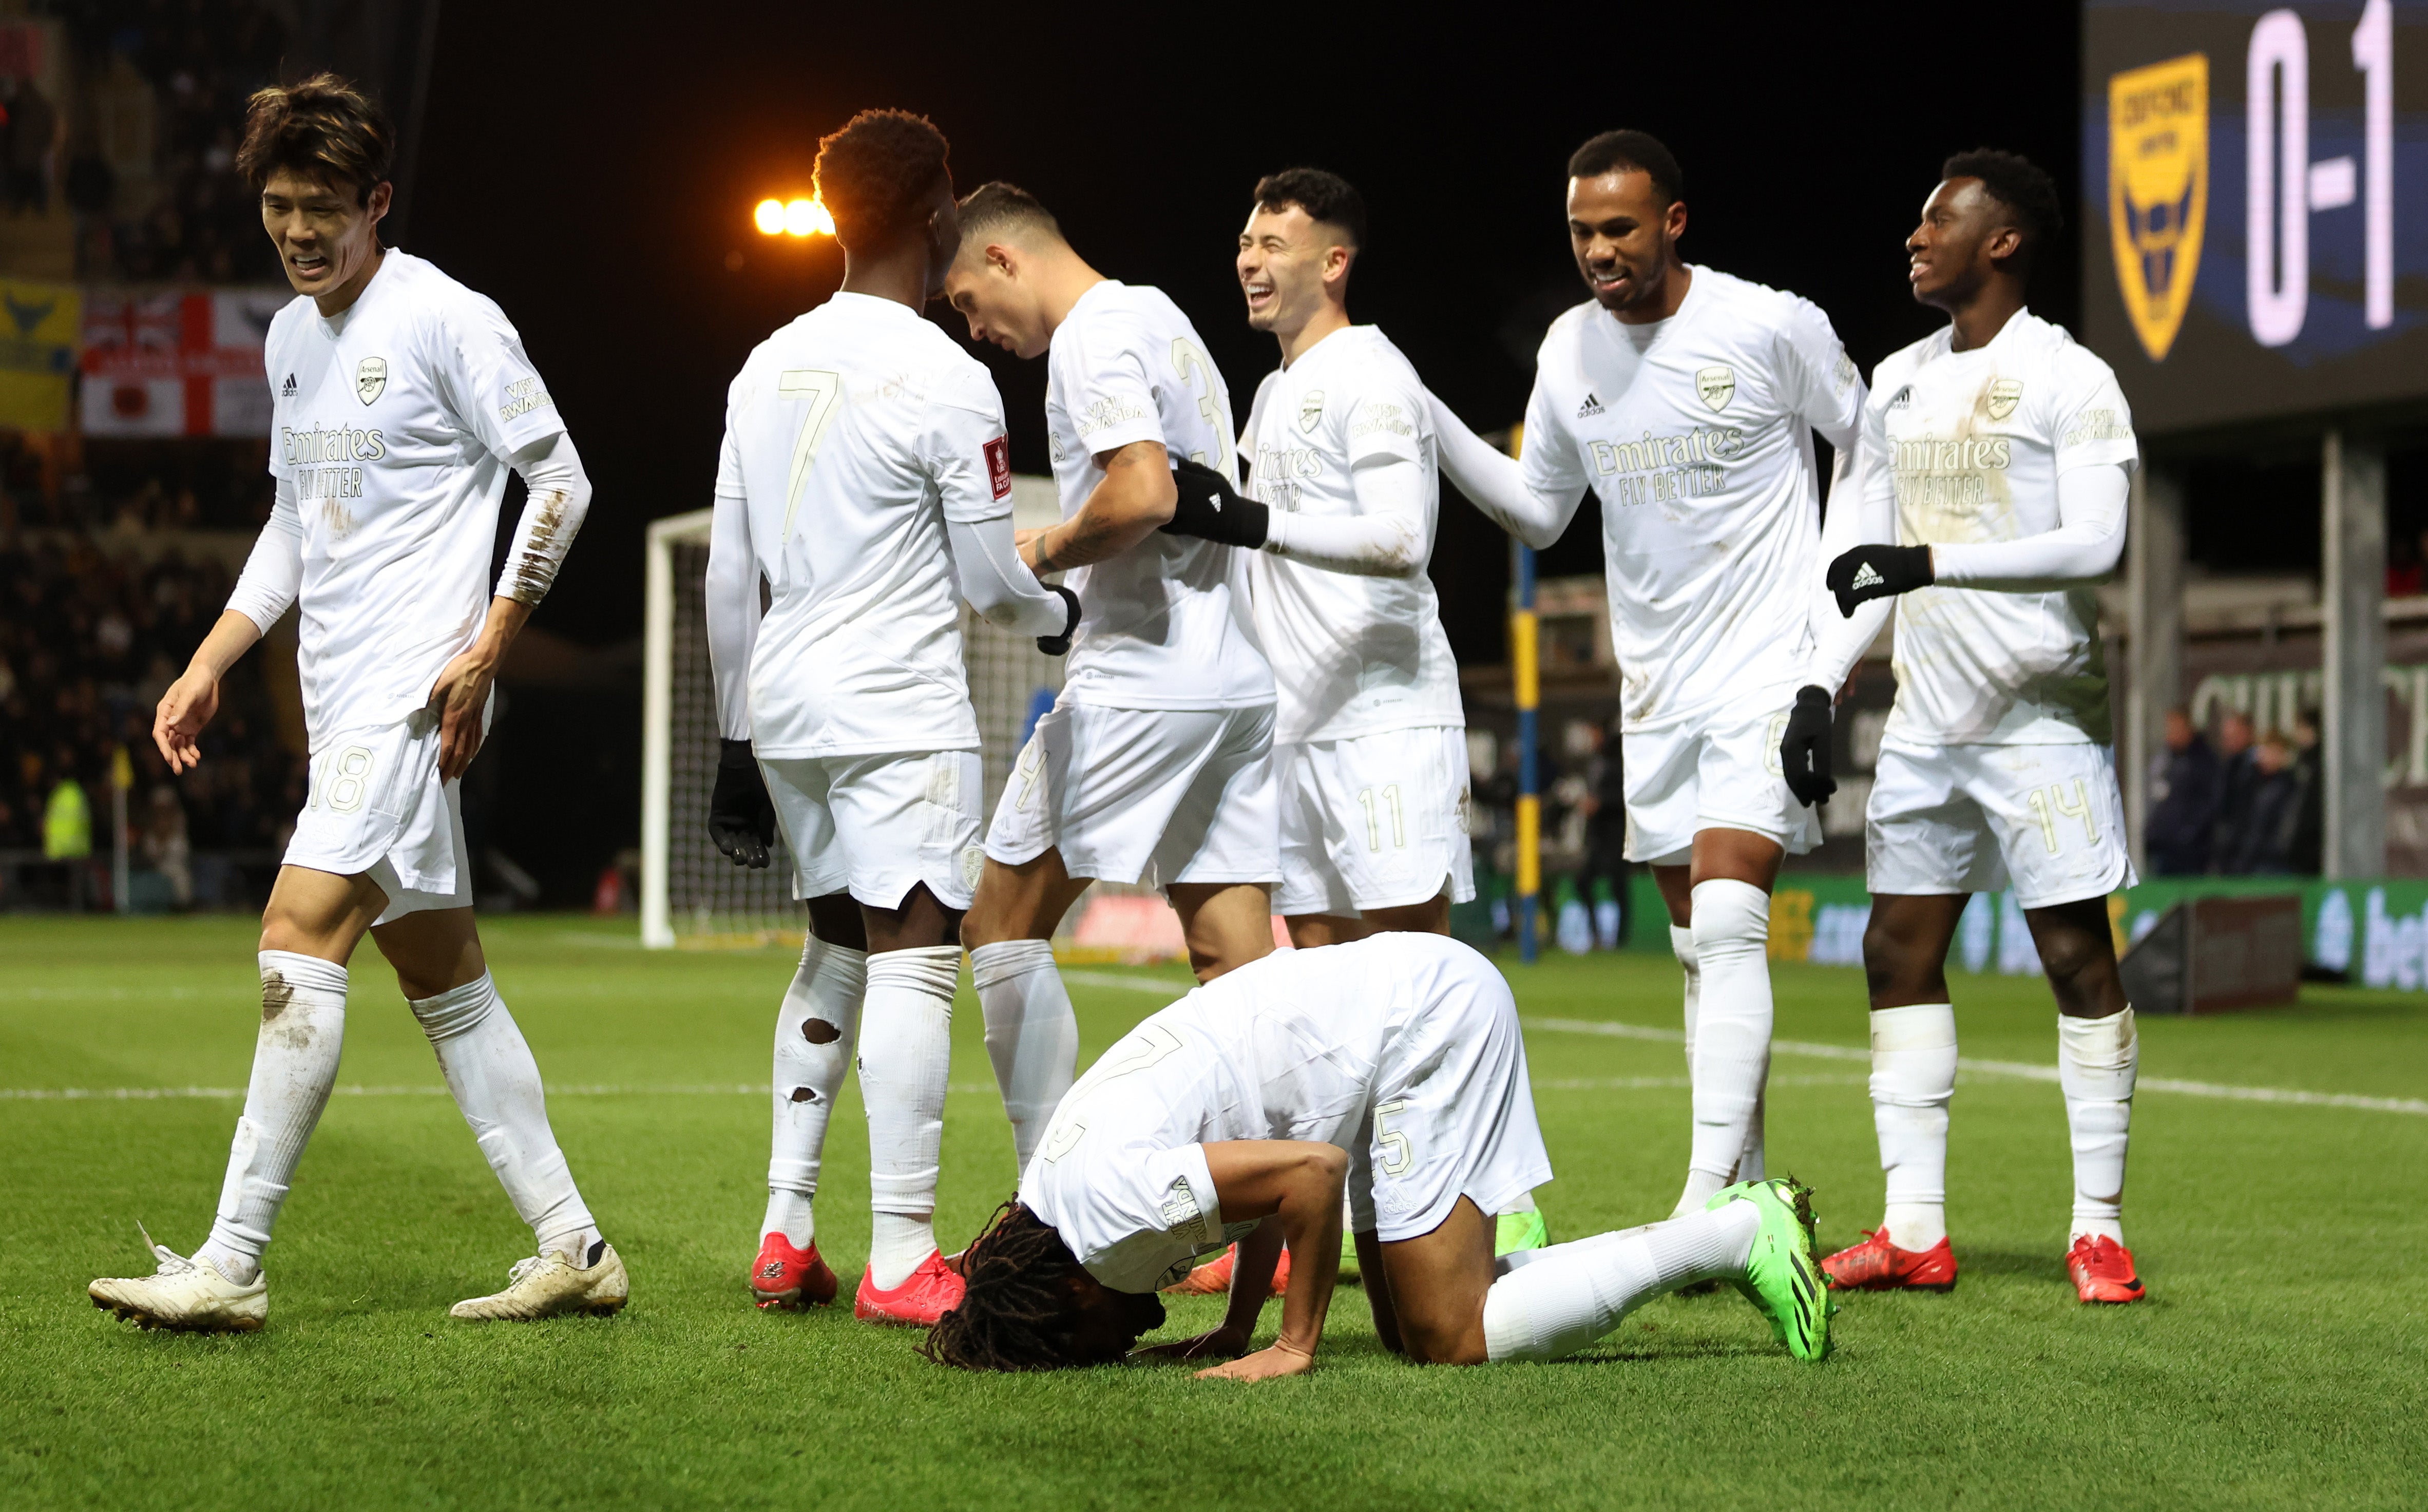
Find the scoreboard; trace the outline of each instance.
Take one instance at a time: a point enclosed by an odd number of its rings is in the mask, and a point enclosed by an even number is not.
[[[2084,12],[2082,250],[2087,342],[2114,367],[2145,435],[2211,429],[2257,420],[2414,404],[2428,410],[2428,0],[2311,0],[2274,6],[2244,0],[2089,0]]]

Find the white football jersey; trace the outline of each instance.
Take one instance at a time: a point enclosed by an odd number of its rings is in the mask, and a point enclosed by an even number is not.
[[[2021,310],[1983,348],[1951,352],[1952,328],[1944,328],[1881,361],[1863,415],[1862,465],[1866,488],[1893,486],[1901,545],[1997,542],[2059,529],[2058,477],[2075,468],[2137,464],[2138,449],[2128,407],[2109,367],[2058,326]],[[1927,745],[1957,743],[2047,744],[2111,741],[2109,701],[2094,583],[2025,594],[1944,585],[1921,588],[1896,600],[1894,664],[1898,688],[1884,736]]]
[[[476,641],[491,602],[498,516],[512,456],[565,429],[514,328],[497,305],[419,258],[390,249],[357,301],[336,319],[322,319],[309,296],[298,296],[273,317],[264,346],[273,407],[269,471],[293,491],[303,534],[298,666],[308,732],[314,747],[336,731],[390,724],[427,705],[440,671]]]
[[[1021,1202],[1058,1232],[1081,1264],[1108,1288],[1149,1292],[1184,1275],[1190,1257],[1237,1240],[1255,1224],[1223,1225],[1202,1145],[1242,1139],[1327,1142],[1357,1155],[1386,1046],[1427,1000],[1430,975],[1465,966],[1452,941],[1426,934],[1393,933],[1327,949],[1278,953],[1227,974],[1149,1017],[1106,1051],[1062,1098],[1020,1185]]]
[[[1440,621],[1435,588],[1423,569],[1405,579],[1335,572],[1260,551],[1249,556],[1251,595],[1258,636],[1272,667],[1276,696],[1276,742],[1332,740],[1423,726],[1464,726],[1456,666]],[[1263,380],[1251,410],[1248,493],[1276,511],[1349,518],[1361,513],[1353,481],[1357,468],[1395,463],[1421,468],[1424,505],[1421,562],[1429,563],[1438,513],[1438,482],[1429,403],[1420,379],[1400,351],[1374,326],[1353,326],[1332,334]]]
[[[963,667],[958,596],[944,522],[992,519],[1010,514],[1011,473],[1000,399],[988,370],[937,326],[895,300],[840,292],[761,342],[730,386],[714,508],[745,512],[749,552],[771,593],[750,657],[747,698],[755,753],[784,758],[976,748],[980,741]]]
[[[1698,266],[1679,313],[1664,321],[1631,327],[1589,301],[1556,320],[1541,347],[1520,457],[1526,484],[1537,495],[1568,500],[1589,485],[1601,502],[1610,613],[1620,678],[1623,729],[1659,728],[1762,693],[1776,692],[1783,708],[1801,679],[1821,565],[1817,562],[1819,493],[1812,430],[1846,452],[1853,445],[1865,389],[1825,315],[1807,300]]]
[[[1112,558],[1073,571],[1065,581],[1081,600],[1082,616],[1067,663],[1066,697],[1078,702],[1130,708],[1200,709],[1239,707],[1273,701],[1273,679],[1247,619],[1242,567],[1229,547],[1158,532]],[[1051,339],[1046,408],[1051,456],[1064,519],[1075,516],[1106,475],[1094,458],[1140,440],[1161,443],[1173,456],[1193,458],[1236,479],[1231,412],[1223,381],[1186,317],[1162,291],[1108,280],[1094,285],[1077,301]]]

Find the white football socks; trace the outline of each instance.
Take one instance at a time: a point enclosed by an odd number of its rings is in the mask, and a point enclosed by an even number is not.
[[[1018,1172],[1023,1175],[1052,1114],[1074,1079],[1078,1041],[1075,1015],[1046,940],[1023,939],[985,945],[971,952],[972,976],[984,1018],[986,1045],[1013,1133]]]
[[[1959,1064],[1956,1022],[1951,1004],[1925,1004],[1876,1010],[1870,1013],[1872,1069],[1869,1084],[1886,1192],[1882,1225],[1897,1247],[1916,1252],[1930,1249],[1946,1237],[1944,1209],[1948,1109]]]
[[[1702,1280],[1743,1275],[1760,1224],[1760,1213],[1750,1202],[1736,1201],[1714,1211],[1698,1212],[1620,1234],[1610,1234],[1542,1249],[1495,1281],[1486,1293],[1483,1318],[1488,1359],[1556,1359],[1588,1346],[1616,1328],[1628,1313],[1654,1296]]]
[[[798,967],[779,1008],[773,1050],[771,1151],[767,1181],[769,1200],[760,1235],[780,1232],[795,1248],[810,1245],[815,1234],[812,1208],[833,1102],[853,1060],[866,978],[866,952],[828,943],[808,935]]]
[[[2074,1158],[2075,1195],[2070,1238],[2095,1235],[2122,1243],[2121,1201],[2124,1181],[2131,1106],[2138,1067],[2138,1037],[2130,1006],[2111,1016],[2089,1019],[2059,1015],[2059,1081],[2066,1106]]]
[[[869,1267],[878,1289],[894,1290],[937,1247],[931,1225],[939,1176],[943,1119],[950,1065],[950,1021],[961,951],[955,945],[881,951],[869,957],[859,1055],[860,1079],[870,1134],[872,1230]]]
[[[341,1055],[348,981],[345,965],[287,951],[260,951],[258,957],[263,1007],[246,1099],[234,1137],[226,1174],[209,1238],[193,1257],[210,1261],[230,1280],[243,1286],[254,1279],[298,1162],[335,1084]]]
[[[1712,1194],[1735,1178],[1747,1151],[1766,1079],[1773,1019],[1773,1003],[1766,959],[1769,896],[1752,884],[1726,879],[1704,881],[1692,889],[1692,930],[1700,977],[1696,989],[1690,1067],[1694,1123],[1688,1178],[1675,1212],[1681,1215],[1699,1209]]]
[[[486,971],[474,981],[408,1004],[429,1038],[447,1084],[486,1159],[521,1219],[533,1227],[539,1255],[558,1254],[583,1267],[603,1240],[580,1194],[549,1122],[540,1073],[528,1044]]]

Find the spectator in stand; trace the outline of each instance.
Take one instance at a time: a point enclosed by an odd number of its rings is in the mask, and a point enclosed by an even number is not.
[[[2235,875],[2284,874],[2289,871],[2289,847],[2299,793],[2290,747],[2282,733],[2272,731],[2257,742],[2251,751],[2253,777],[2248,813],[2232,854],[2221,856],[2221,870]]]
[[[193,892],[189,840],[185,815],[173,786],[163,781],[153,787],[141,832],[141,855],[145,865],[160,873],[170,883],[174,909],[181,913],[192,906]]]
[[[2187,710],[2179,706],[2167,712],[2164,734],[2165,750],[2153,781],[2153,807],[2144,828],[2144,846],[2154,876],[2199,875],[2208,869],[2220,796],[2220,776],[2217,759],[2204,734],[2192,724]]]
[[[2211,846],[2212,869],[2223,873],[2235,864],[2242,850],[2260,778],[2252,719],[2240,711],[2227,711],[2220,724],[2218,748],[2220,766],[2220,797]]]
[[[1621,744],[1615,716],[1609,725],[1595,725],[1592,749],[1583,767],[1584,793],[1578,805],[1583,815],[1583,859],[1573,880],[1578,896],[1594,912],[1598,943],[1604,948],[1616,948],[1626,941],[1630,863],[1624,859],[1625,812]],[[1595,883],[1605,880],[1617,906],[1616,922],[1608,927],[1596,901]]]
[[[0,104],[5,104],[5,158],[8,202],[10,214],[44,214],[48,208],[51,170],[59,129],[59,114],[30,78],[0,80]]]
[[[2317,711],[2305,708],[2297,715],[2292,731],[2293,750],[2291,772],[2297,789],[2286,830],[2285,856],[2288,870],[2295,875],[2317,876],[2321,871],[2323,819],[2323,774]]]

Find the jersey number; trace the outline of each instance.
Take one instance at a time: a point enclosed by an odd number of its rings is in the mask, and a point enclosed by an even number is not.
[[[1217,460],[1210,462],[1202,452],[1189,453],[1191,461],[1213,467],[1229,478],[1233,471],[1230,445],[1221,402],[1222,396],[1216,369],[1186,337],[1173,338],[1171,355],[1175,373],[1196,400],[1200,414],[1217,438]],[[1196,375],[1202,370],[1206,386],[1203,395],[1196,394]]]
[[[1370,852],[1379,852],[1382,842],[1380,808],[1388,808],[1393,845],[1403,850],[1406,845],[1400,788],[1395,782],[1380,789],[1381,805],[1377,801],[1378,790],[1370,787],[1360,791],[1358,800],[1363,807]]]
[[[1415,1158],[1411,1142],[1405,1133],[1388,1128],[1386,1119],[1403,1110],[1408,1106],[1404,1098],[1376,1105],[1373,1117],[1374,1142],[1382,1156],[1379,1166],[1386,1175],[1396,1177],[1403,1175],[1414,1165]]]
[[[1087,1094],[1119,1077],[1150,1067],[1182,1048],[1182,1043],[1173,1031],[1161,1025],[1146,1024],[1134,1032],[1138,1042],[1115,1060],[1108,1051],[1065,1095],[1040,1154],[1049,1162],[1058,1160],[1075,1146],[1087,1129],[1083,1122],[1068,1115],[1080,1107]]]
[[[2089,844],[2095,846],[2099,838],[2084,779],[2076,779],[2072,782],[2071,802],[2063,784],[2052,784],[2044,791],[2033,790],[2027,800],[2042,830],[2046,849],[2052,856],[2059,852],[2057,821],[2059,817],[2079,818]]]
[[[840,374],[830,370],[794,370],[780,372],[778,386],[779,396],[808,400],[793,453],[786,492],[788,503],[780,536],[789,541],[802,487],[814,464],[818,451],[836,416],[841,390]]]
[[[356,812],[364,803],[375,758],[369,748],[357,746],[343,748],[327,759],[322,765],[322,779],[327,790],[327,806],[333,812],[346,814]],[[320,807],[320,794],[315,791],[307,806]]]

